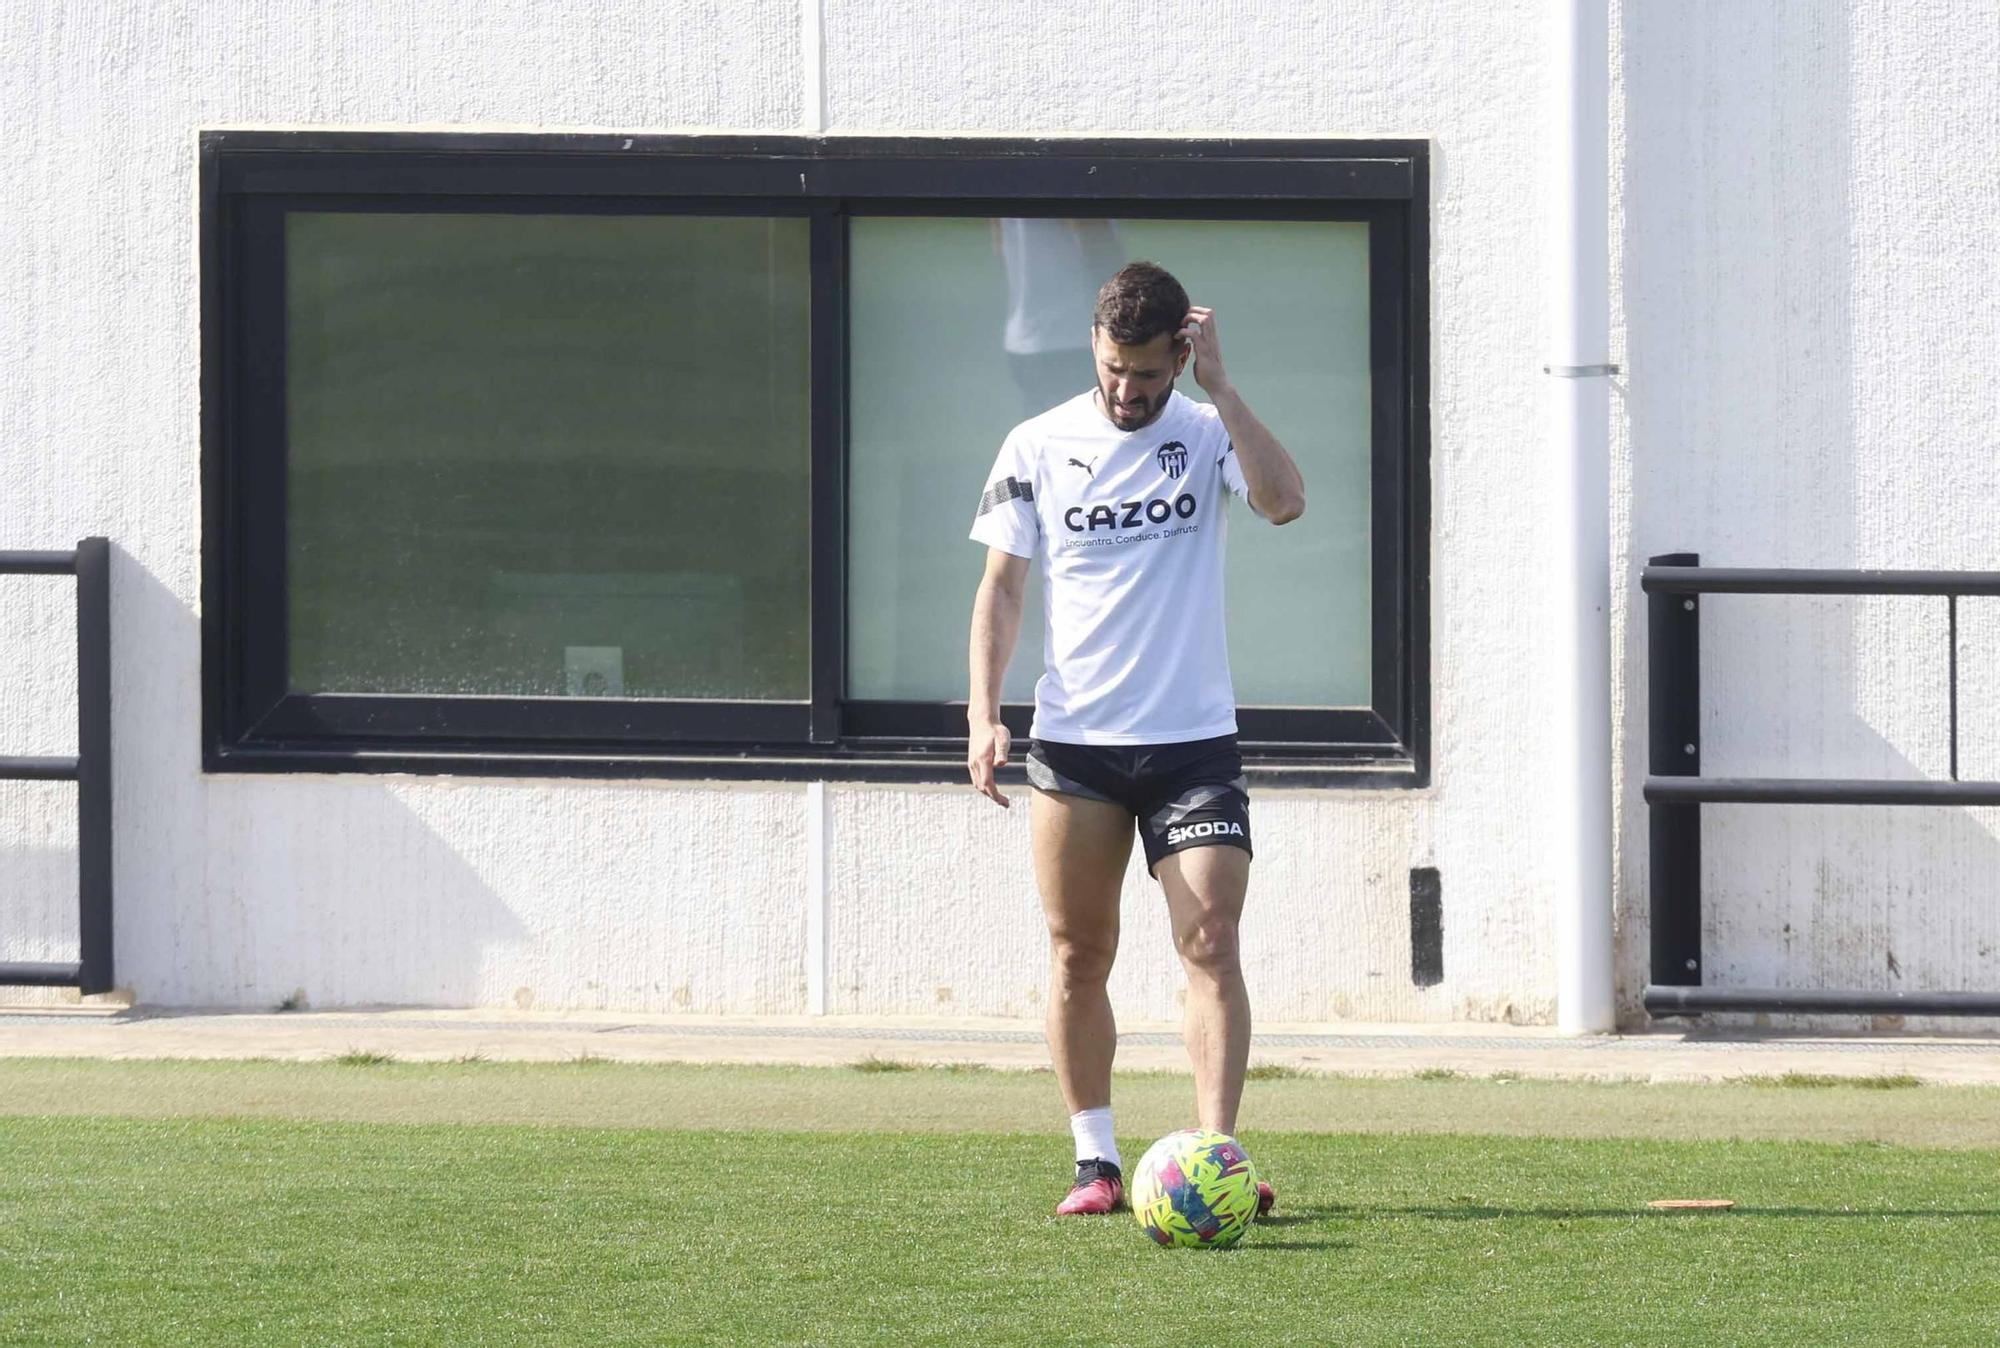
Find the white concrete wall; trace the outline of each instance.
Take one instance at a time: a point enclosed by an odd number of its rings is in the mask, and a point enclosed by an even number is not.
[[[1615,27],[1623,136],[1614,136],[1614,219],[1623,222],[1618,344],[1629,372],[1613,398],[1619,543],[1628,579],[1649,554],[1693,549],[1709,564],[2000,570],[2000,302],[2000,259],[1991,222],[2000,194],[2000,4],[1867,1],[1665,4],[1631,2]],[[1707,808],[1704,939],[1708,982],[1769,986],[2000,990],[2000,811],[1766,807]],[[1712,597],[1703,601],[1704,771],[1711,774],[1945,778],[1949,770],[1945,600]],[[1628,1009],[1645,978],[1646,819],[1639,792],[1646,750],[1643,601],[1634,581],[1622,587],[1621,989]],[[2000,599],[1961,601],[1961,776],[2000,780]]]
[[[1554,996],[1540,746],[1552,717],[1536,636],[1545,535],[1537,217],[1544,85],[1537,3],[1057,3],[960,7],[830,0],[810,33],[798,4],[593,1],[462,5],[100,2],[14,5],[0,15],[5,212],[0,259],[0,547],[62,547],[91,532],[113,537],[120,978],[142,1002],[189,1005],[416,1003],[793,1013],[807,1008],[806,788],[201,774],[195,129],[263,125],[1433,137],[1434,788],[1420,794],[1265,792],[1246,941],[1255,998],[1265,1019],[1550,1020]],[[1995,278],[1974,242],[1993,183],[1992,23],[1856,4],[1844,21],[1803,0],[1774,6],[1634,7],[1613,25],[1623,65],[1611,182],[1623,209],[1617,560],[1688,546],[1721,560],[2000,566],[1973,525],[2000,503],[1991,468],[1993,323],[1961,302]],[[956,789],[835,786],[827,794],[827,1002],[831,1011],[1035,1013],[1044,960],[1021,809],[1004,814]],[[1809,817],[1776,849],[1717,811],[1710,850],[1716,974],[1840,978],[1893,926],[1905,977],[1991,985],[1991,821],[1952,811],[1923,826],[1883,820],[1834,851]],[[1711,726],[1711,767],[1774,753],[1844,754],[1855,770],[1934,771],[1937,745],[1924,707],[1939,669],[1888,620],[1844,614],[1771,640],[1739,617],[1710,623],[1711,687],[1744,686]],[[57,958],[75,869],[68,787],[0,787],[0,958]],[[73,686],[65,587],[61,603],[0,607],[1,713],[6,752],[63,752]],[[1135,866],[1114,995],[1126,1018],[1172,1018],[1179,988],[1158,900]],[[1620,891],[1627,1002],[1642,967],[1643,827],[1627,716]],[[1442,871],[1446,982],[1426,991],[1409,983],[1407,872],[1417,865]],[[1787,949],[1774,926],[1801,918],[1830,854],[1843,905]],[[1625,692],[1636,711],[1641,651],[1624,642]],[[1858,735],[1859,749],[1822,747],[1818,725]],[[1880,869],[1898,855],[1923,872],[1885,885]],[[2000,678],[2000,638],[1987,620],[1986,673]],[[1777,739],[1764,714],[1811,710]],[[1951,917],[1913,918],[1916,893]]]

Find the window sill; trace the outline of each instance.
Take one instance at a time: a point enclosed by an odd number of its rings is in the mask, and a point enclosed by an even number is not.
[[[882,740],[824,748],[716,748],[665,753],[567,748],[551,752],[512,746],[456,750],[431,747],[296,744],[210,747],[203,757],[205,774],[396,774],[461,776],[797,782],[810,781],[905,784],[964,784],[963,741]],[[1409,759],[1377,746],[1263,746],[1245,745],[1244,766],[1253,787],[1288,789],[1409,790],[1430,785]],[[1018,763],[1001,769],[1001,782],[1024,787],[1025,775]]]

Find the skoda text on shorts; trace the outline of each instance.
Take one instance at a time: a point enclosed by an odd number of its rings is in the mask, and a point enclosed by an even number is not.
[[[1120,889],[1136,824],[1150,872],[1161,882],[1188,983],[1185,1030],[1201,1127],[1234,1135],[1252,1026],[1236,941],[1253,846],[1224,635],[1222,577],[1229,497],[1243,497],[1258,518],[1283,525],[1304,510],[1304,485],[1292,457],[1246,405],[1225,371],[1215,316],[1157,265],[1131,263],[1100,290],[1090,331],[1095,385],[1013,429],[987,478],[970,536],[989,547],[971,627],[968,771],[975,790],[1007,807],[993,774],[1011,758],[1010,734],[999,719],[1000,684],[1018,635],[1027,568],[1032,558],[1044,569],[1046,666],[1037,685],[1028,764],[1034,861],[1050,937],[1052,966],[1047,1028],[1055,1071],[1071,1116],[1079,1175],[1062,1212],[1108,1211],[1123,1195],[1109,1106],[1116,1028],[1105,985],[1118,945]],[[1190,361],[1209,405],[1182,396],[1173,385]]]

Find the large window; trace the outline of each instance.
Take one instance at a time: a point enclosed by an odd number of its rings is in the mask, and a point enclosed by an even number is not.
[[[294,210],[285,214],[285,509],[288,693],[805,700],[809,695],[808,232],[803,218]]]
[[[1090,386],[1089,303],[1102,277],[1135,257],[1162,262],[1217,313],[1233,378],[1302,465],[1311,507],[1299,523],[1274,531],[1241,512],[1230,536],[1230,635],[1243,738],[1254,772],[1295,782],[1419,783],[1427,778],[1425,168],[1421,144],[802,141],[211,133],[204,141],[205,749],[212,770],[350,769],[955,779],[962,774],[966,620],[984,552],[964,536],[998,444],[1014,422]],[[1021,731],[1041,657],[1038,589],[1004,693]]]

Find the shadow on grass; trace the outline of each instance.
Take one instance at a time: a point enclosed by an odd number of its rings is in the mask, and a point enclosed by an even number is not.
[[[1436,1220],[1461,1221],[1528,1218],[1550,1220],[1645,1217],[1666,1220],[1720,1220],[1732,1217],[1831,1218],[1860,1219],[1900,1218],[1987,1219],[2000,1218],[2000,1209],[1912,1209],[1773,1207],[1740,1206],[1718,1210],[1654,1210],[1641,1205],[1619,1208],[1544,1208],[1475,1206],[1446,1208],[1347,1208],[1327,1215],[1413,1216]]]
[[[1253,1225],[1258,1232],[1268,1228],[1308,1227],[1324,1223],[1348,1210],[1331,1208],[1301,1207],[1258,1218]],[[1291,1251],[1311,1250],[1318,1251],[1352,1248],[1353,1242],[1345,1239],[1266,1239],[1259,1235],[1254,1236],[1241,1247],[1262,1250]]]
[[[1256,1220],[1257,1227],[1278,1227],[1316,1223],[1340,1216],[1357,1215],[1365,1210],[1358,1208],[1335,1206],[1331,1207],[1305,1207],[1285,1208]]]
[[[1510,1219],[1566,1220],[1644,1217],[1663,1220],[1721,1220],[1732,1216],[1741,1217],[1877,1219],[1881,1218],[2000,1219],[2000,1209],[1926,1209],[1826,1208],[1742,1205],[1722,1210],[1653,1210],[1642,1205],[1614,1208],[1506,1207],[1483,1205],[1395,1208],[1332,1204],[1322,1206],[1290,1208],[1256,1220],[1257,1228],[1305,1226],[1336,1220],[1376,1217],[1415,1217],[1444,1221],[1468,1221]]]

